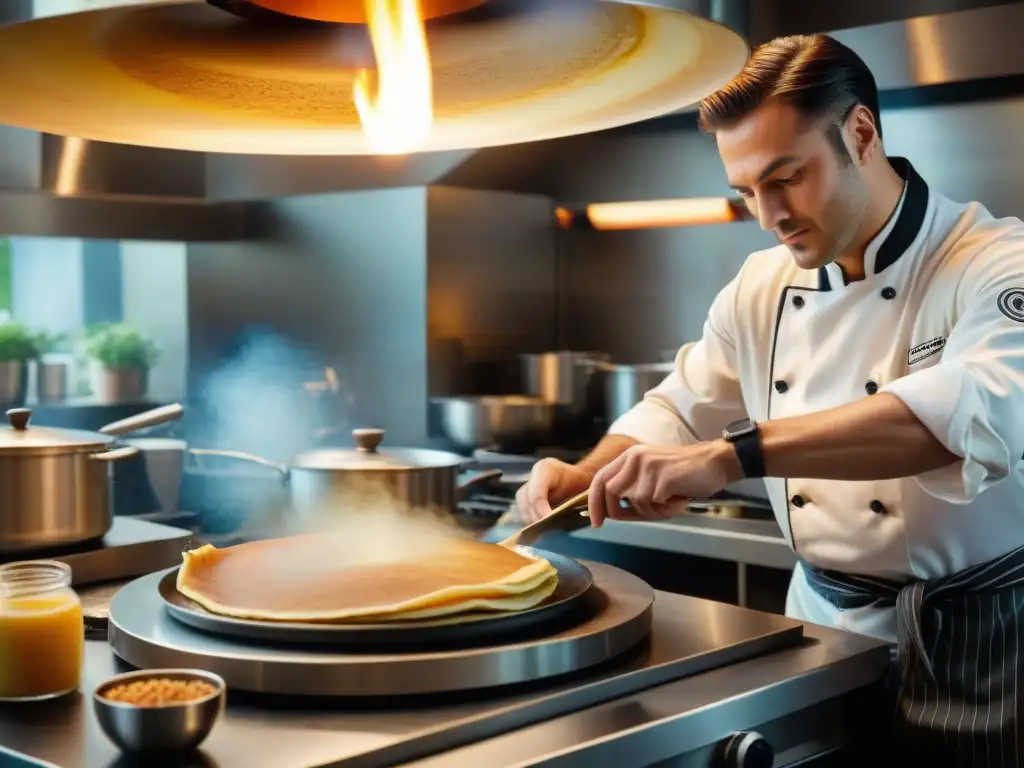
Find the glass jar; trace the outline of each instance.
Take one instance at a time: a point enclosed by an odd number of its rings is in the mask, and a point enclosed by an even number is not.
[[[80,599],[71,586],[71,568],[60,561],[41,560],[9,563],[0,567],[0,701],[27,701],[57,697],[78,689],[81,682],[84,652],[84,622]]]

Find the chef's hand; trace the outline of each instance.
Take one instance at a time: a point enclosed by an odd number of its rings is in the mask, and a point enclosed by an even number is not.
[[[720,491],[728,484],[743,477],[733,446],[723,439],[691,445],[638,445],[629,449],[597,473],[590,485],[589,512],[592,524],[597,528],[608,518],[622,520],[663,520],[684,511],[692,498],[707,498]],[[628,500],[629,508],[622,507],[619,500]]]
[[[578,467],[547,457],[534,465],[527,483],[520,487],[516,495],[515,505],[524,523],[529,524],[550,515],[552,511],[552,503],[560,503],[585,490],[590,486],[592,475]]]

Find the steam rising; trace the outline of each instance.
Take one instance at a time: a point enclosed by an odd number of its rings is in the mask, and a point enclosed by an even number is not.
[[[453,537],[471,538],[469,534],[459,528],[448,510],[428,506],[414,507],[398,501],[382,482],[365,479],[346,481],[345,488],[315,508],[290,516],[282,534],[318,532],[336,536],[339,542],[338,567],[388,564],[424,558],[441,551],[444,541]]]
[[[198,403],[205,418],[191,437],[192,448],[211,448],[252,454],[284,467],[299,453],[321,445],[324,431],[334,432],[335,441],[350,449],[349,418],[353,400],[345,395],[345,371],[326,375],[323,363],[281,335],[260,330],[249,333],[234,356],[203,382]],[[386,481],[349,472],[343,488],[312,509],[291,509],[285,477],[273,469],[225,458],[199,456],[202,468],[238,473],[231,483],[221,485],[233,496],[218,501],[246,511],[239,534],[262,538],[311,532],[329,532],[343,542],[338,551],[338,566],[394,562],[427,556],[441,539],[467,535],[459,529],[449,510],[426,507],[410,507],[391,492]]]
[[[311,447],[315,430],[325,427],[319,414],[319,401],[304,388],[304,383],[324,376],[324,366],[310,353],[301,349],[282,335],[258,329],[247,334],[234,356],[205,380],[200,388],[199,397],[204,416],[202,447],[214,447],[255,454],[276,463],[283,463],[296,454]]]

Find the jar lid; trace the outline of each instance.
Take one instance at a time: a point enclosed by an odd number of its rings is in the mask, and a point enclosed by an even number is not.
[[[114,437],[97,432],[48,427],[36,427],[28,425],[32,415],[31,409],[19,408],[6,411],[8,425],[0,426],[0,456],[60,454],[92,452],[108,447],[115,441]]]
[[[426,449],[398,448],[379,450],[385,433],[382,429],[355,429],[352,434],[356,447],[350,450],[342,449],[323,449],[303,453],[291,463],[292,468],[311,469],[378,472],[383,471],[404,471],[435,468],[458,467],[463,461],[463,457],[448,452]]]

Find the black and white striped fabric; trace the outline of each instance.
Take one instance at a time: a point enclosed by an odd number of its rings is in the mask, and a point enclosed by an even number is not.
[[[898,674],[893,676],[893,693],[897,701],[895,738],[902,752],[922,765],[981,766],[988,768],[1022,768],[1024,727],[1022,643],[1024,632],[1024,546],[996,560],[940,580],[902,584],[867,577],[824,571],[802,562],[808,582],[817,593],[841,610],[875,605],[896,605],[898,642],[897,651]]]

